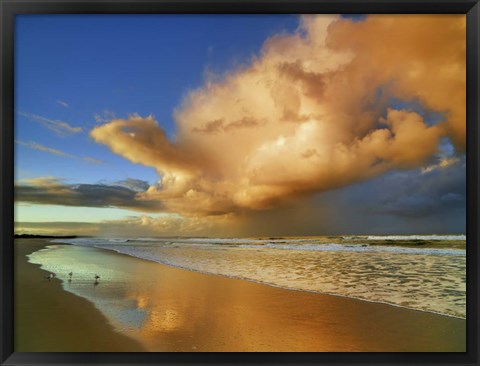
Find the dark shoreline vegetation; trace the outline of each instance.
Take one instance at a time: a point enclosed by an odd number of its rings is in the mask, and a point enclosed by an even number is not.
[[[77,238],[80,236],[72,235],[63,236],[49,235],[27,234],[14,234],[14,239],[46,239],[51,238],[56,239],[54,238],[63,239],[70,239]]]

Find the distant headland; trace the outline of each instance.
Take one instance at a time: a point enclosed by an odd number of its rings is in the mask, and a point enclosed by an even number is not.
[[[69,239],[76,238],[79,237],[75,235],[65,236],[47,235],[29,234],[14,234],[14,238],[16,239],[37,238],[54,238]]]

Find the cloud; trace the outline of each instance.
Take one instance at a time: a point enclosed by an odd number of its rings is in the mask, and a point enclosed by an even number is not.
[[[67,153],[56,149],[47,147],[38,143],[30,141],[26,142],[18,140],[15,140],[15,143],[22,146],[28,147],[32,149],[41,151],[45,152],[64,157],[79,159],[81,159],[87,162],[94,164],[102,164],[105,163],[101,160],[90,157],[84,157],[80,158],[76,156]]]
[[[15,234],[25,234],[48,235],[97,235],[101,232],[99,226],[95,223],[73,222],[15,222],[14,226]]]
[[[24,112],[17,112],[22,116],[32,121],[37,122],[56,133],[57,135],[63,137],[68,135],[82,132],[82,129],[79,127],[74,127],[66,122],[58,120],[54,120],[43,117],[35,114]]]
[[[461,158],[455,157],[451,158],[442,158],[437,164],[433,164],[426,167],[422,168],[422,174],[430,173],[431,172],[435,170],[441,169],[445,169],[459,162]]]
[[[440,142],[445,138],[452,140],[459,154],[463,153],[465,146],[465,17],[461,15],[402,15],[369,16],[359,23],[336,16],[303,16],[298,31],[292,34],[280,34],[266,40],[260,53],[252,61],[220,78],[208,78],[202,87],[189,93],[175,112],[177,130],[176,139],[171,142],[153,117],[132,116],[127,119],[114,119],[93,129],[90,134],[96,142],[107,145],[112,151],[135,163],[155,168],[161,177],[159,182],[138,194],[137,199],[162,202],[161,210],[189,215],[220,215],[278,207],[310,194],[332,190],[370,179],[394,170],[408,170],[427,166],[439,151]],[[416,100],[430,111],[441,113],[445,120],[432,123],[413,111],[391,107],[389,100]]]
[[[466,19],[465,15],[409,15],[398,14],[386,16],[369,16],[366,21],[358,23],[342,22],[331,28],[327,44],[336,50],[349,49],[356,54],[355,62],[350,64],[345,71],[354,73],[358,70],[364,70],[371,66],[366,75],[368,81],[378,85],[389,82],[395,97],[405,99],[417,99],[428,109],[438,112],[445,112],[447,120],[445,124],[447,134],[454,142],[458,150],[463,152],[465,148],[466,134]]]
[[[162,166],[176,170],[180,169],[189,170],[193,168],[193,165],[189,163],[184,154],[171,143],[169,141],[165,133],[151,116],[144,118],[137,116],[132,116],[127,120],[115,120],[115,123],[108,123],[95,128],[91,131],[91,135],[97,142],[107,144],[112,151],[129,159],[130,161],[148,166]]]
[[[421,168],[412,170],[395,170],[373,179],[312,196],[305,197],[290,207],[280,207],[274,210],[251,212],[247,215],[240,216],[239,220],[242,224],[242,235],[327,235],[384,234],[441,234],[466,233],[466,181],[465,160],[463,156],[459,162],[443,169],[435,170],[429,173],[423,173]]]
[[[125,187],[138,192],[146,191],[149,187],[150,186],[148,182],[143,180],[131,178],[128,178],[125,180],[115,182],[115,185],[117,185]]]
[[[128,217],[122,220],[106,220],[101,223],[102,230],[119,233],[123,232],[129,235],[140,235],[145,236],[145,232],[154,235],[173,236],[208,235],[214,232],[219,236],[225,233],[225,227],[228,227],[234,221],[231,215],[218,216],[213,218],[197,217],[183,217],[179,215],[166,214],[165,216],[159,217],[153,217],[146,215]]]
[[[75,229],[78,235],[101,235],[144,236],[155,235],[176,236],[180,235],[235,236],[330,235],[406,233],[410,234],[457,233],[465,232],[465,190],[466,182],[465,171],[460,162],[444,170],[435,171],[430,174],[422,174],[421,169],[411,171],[391,172],[375,179],[328,192],[313,197],[303,197],[296,205],[279,207],[274,210],[251,211],[219,216],[182,216],[174,214],[167,214],[163,217],[154,217],[147,215],[132,216],[119,220],[107,220],[103,222],[91,224],[81,224],[89,226],[88,230],[83,226],[77,228],[73,224],[67,228],[63,223],[38,223],[37,227],[30,223],[19,223],[17,232],[22,228],[29,228],[21,232],[59,234],[72,234],[69,229]],[[42,180],[37,180],[37,184],[41,184]]]
[[[224,228],[232,223],[232,218],[229,216],[213,218],[190,217],[182,217],[178,215],[165,214],[163,217],[153,217],[146,215],[132,216],[117,220],[107,220],[96,223],[72,222],[15,222],[15,233],[21,234],[25,233],[29,233],[49,235],[107,235],[114,232],[116,236],[140,236],[144,237],[149,235],[156,236],[172,236],[207,235],[215,232],[219,235],[224,235],[226,232]]]
[[[66,108],[70,107],[69,106],[69,104],[61,100],[57,100],[57,103],[62,106]]]
[[[466,175],[465,168],[462,162],[463,158],[445,165],[438,164],[440,168],[432,169],[428,171],[421,170],[391,174],[382,181],[376,183],[376,198],[372,197],[369,203],[365,202],[363,204],[367,211],[383,215],[390,215],[400,217],[412,218],[427,217],[444,213],[457,216],[465,222],[466,216]],[[391,189],[381,191],[379,185],[385,185]]]
[[[241,119],[225,124],[223,120],[221,119],[216,120],[209,122],[202,128],[195,127],[193,130],[195,132],[203,133],[207,134],[225,132],[229,132],[237,129],[255,127],[261,125],[266,120],[258,121],[251,117],[244,117]]]
[[[94,115],[93,116],[97,124],[98,123],[104,123],[116,118],[115,113],[109,110],[105,110],[101,113],[94,113]]]
[[[65,184],[61,179],[50,177],[40,177],[31,179],[23,180],[15,184],[15,200],[18,202],[27,202],[37,204],[89,207],[114,207],[151,212],[159,211],[163,208],[161,202],[148,200],[140,197],[138,190],[131,189],[123,185],[87,184]]]
[[[50,153],[56,155],[65,157],[69,157],[73,158],[74,156],[56,149],[50,148],[40,144],[31,141],[27,142],[20,141],[15,139],[15,143],[29,148],[41,151]]]
[[[103,162],[102,160],[90,157],[82,157],[83,160],[92,164],[104,164],[104,160]]]
[[[153,116],[118,118],[111,110],[93,116],[98,124],[89,134],[94,140],[134,163],[155,168],[161,179],[153,184],[132,178],[108,184],[68,184],[51,176],[16,183],[16,200],[38,204],[97,207],[117,207],[146,212],[174,213],[159,217],[144,215],[102,222],[95,228],[96,232],[175,235],[217,235],[237,233],[255,235],[300,235],[333,233],[452,232],[465,229],[465,74],[465,15],[397,15],[371,15],[355,21],[337,16],[301,16],[298,30],[290,34],[283,32],[266,40],[260,52],[245,64],[220,76],[208,74],[202,87],[189,92],[174,112],[175,138],[169,139]],[[60,135],[82,132],[80,127],[23,112],[23,116],[40,123]],[[50,153],[71,155],[34,143],[21,143],[26,146]],[[98,159],[74,157],[95,163]],[[91,232],[93,226],[80,229]],[[37,223],[46,230],[47,224]]]

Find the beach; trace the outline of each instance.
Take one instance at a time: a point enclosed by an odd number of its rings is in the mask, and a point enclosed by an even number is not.
[[[38,265],[27,262],[27,255],[48,245],[50,241],[42,239],[16,239],[14,247],[15,251],[15,293],[14,297],[15,331],[14,346],[16,352],[125,352],[144,351],[143,347],[136,341],[118,333],[108,324],[108,320],[88,301],[63,290],[60,281],[55,278],[50,281],[43,279],[48,273],[40,269]]]
[[[362,300],[280,288],[243,280],[179,269],[107,250],[55,243],[42,239],[22,239],[15,241],[16,272],[15,281],[15,352],[49,351],[92,351],[127,352],[131,351],[230,352],[270,351],[327,352],[466,352],[466,323],[463,319]],[[56,269],[57,277],[50,281],[43,279],[48,273],[28,261],[27,255],[47,246],[53,263],[60,263]],[[91,278],[97,270],[101,280],[96,286]],[[67,282],[70,267],[74,273],[71,283]]]

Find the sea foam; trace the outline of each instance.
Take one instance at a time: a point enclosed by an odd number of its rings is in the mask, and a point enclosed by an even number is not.
[[[92,238],[60,239],[54,241],[111,250],[131,256],[189,270],[247,280],[291,289],[316,292],[350,297],[465,318],[466,269],[466,249],[451,248],[444,244],[454,240],[450,236],[436,246],[424,248],[377,244],[366,237],[360,241],[352,239],[346,242],[345,237],[275,238],[157,238]],[[416,236],[409,236],[409,240],[432,240],[430,235],[420,239]],[[403,243],[406,239],[400,239],[390,239]]]

